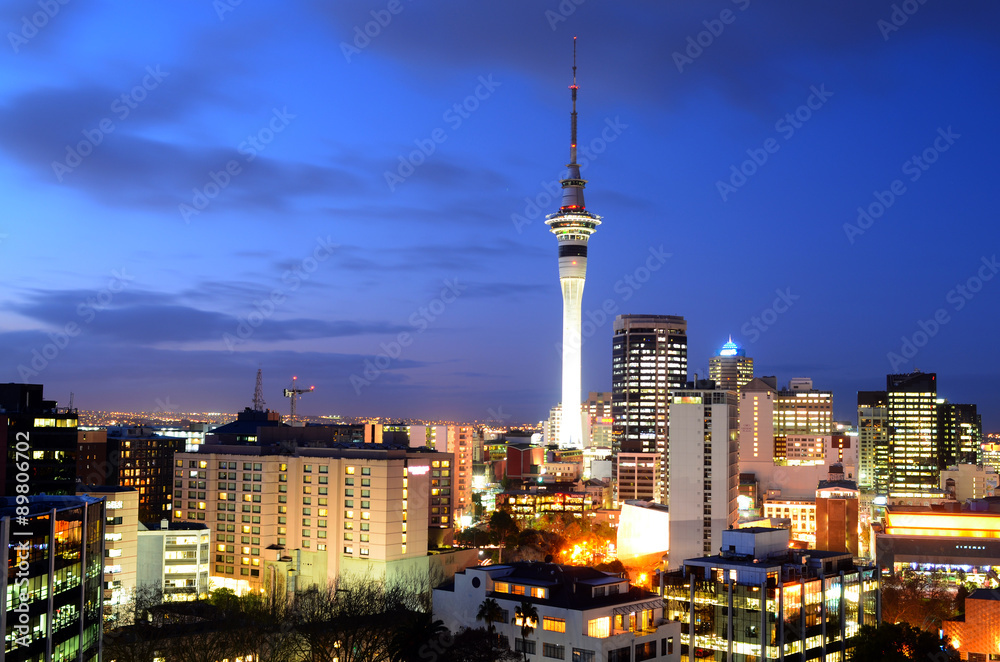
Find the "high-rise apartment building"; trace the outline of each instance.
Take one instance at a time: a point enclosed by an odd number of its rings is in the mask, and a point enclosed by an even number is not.
[[[913,372],[908,374],[887,374],[887,410],[889,433],[888,462],[890,496],[903,497],[917,497],[940,490],[940,468],[942,460],[939,443],[938,429],[936,373]]]
[[[737,522],[737,499],[739,483],[738,454],[738,409],[736,392],[713,389],[709,381],[673,391],[669,408],[670,440],[668,454],[669,492],[675,496],[669,507],[670,568],[680,568],[686,558],[711,555],[720,546],[722,533]]]
[[[2,495],[13,496],[18,483],[17,474],[24,473],[17,467],[24,462],[28,463],[27,475],[31,478],[27,483],[30,494],[76,495],[77,420],[76,410],[58,409],[55,401],[44,400],[42,384],[0,384],[0,436],[5,442],[5,450],[0,456],[0,478],[3,482]],[[28,451],[18,451],[26,444]]]
[[[41,662],[51,660],[67,662],[99,662],[101,657],[102,607],[102,567],[105,563],[103,532],[104,505],[102,499],[88,496],[62,495],[30,496],[27,504],[17,502],[15,497],[0,498],[0,561],[7,570],[0,574],[0,595],[5,596],[5,609],[0,610],[0,628],[5,634],[4,662]]]
[[[861,491],[885,495],[888,488],[888,447],[889,433],[887,395],[886,391],[858,391],[858,436],[859,458],[858,486]]]
[[[570,155],[567,177],[561,181],[563,195],[559,211],[547,216],[546,223],[558,241],[559,276],[563,299],[562,370],[562,407],[565,412],[577,412],[581,402],[582,297],[586,278],[588,240],[601,223],[601,216],[586,210],[584,199],[586,180],[582,179],[577,161],[577,99],[575,37],[574,40],[573,82],[570,87],[572,99]],[[558,444],[563,447],[583,448],[583,440],[580,416],[566,416],[562,422]]]
[[[343,572],[395,577],[428,572],[428,547],[437,547],[447,538],[452,526],[451,496],[455,478],[453,455],[422,449],[351,443],[330,447],[272,447],[204,445],[196,453],[178,453],[175,457],[174,522],[205,523],[212,531],[211,582],[216,586],[228,586],[240,592],[275,586],[271,580],[284,584],[290,570],[298,587],[327,582]]]
[[[615,319],[612,349],[612,369],[613,459],[621,453],[643,453],[656,456],[659,467],[657,487],[661,503],[668,503],[668,410],[670,389],[682,388],[687,380],[687,324],[683,317],[663,315],[620,315]]]
[[[753,378],[753,359],[746,356],[745,350],[732,341],[731,335],[729,341],[723,345],[718,354],[710,359],[709,370],[709,378],[715,381],[718,389],[733,391],[738,391]]]

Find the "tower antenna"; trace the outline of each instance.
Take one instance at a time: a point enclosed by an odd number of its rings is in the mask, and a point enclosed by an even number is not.
[[[570,86],[572,99],[571,128],[571,159],[570,164],[576,164],[577,158],[577,112],[576,107],[578,86],[576,80],[576,73],[577,69],[576,58],[576,42],[577,38],[574,35],[573,48],[573,84]]]
[[[257,372],[255,389],[253,399],[253,409],[257,411],[264,411],[265,403],[263,395],[262,382],[262,370],[259,368]]]

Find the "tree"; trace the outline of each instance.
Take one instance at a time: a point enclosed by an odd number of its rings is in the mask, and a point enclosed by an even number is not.
[[[936,634],[924,631],[905,623],[882,623],[876,626],[866,625],[861,627],[858,634],[853,641],[853,647],[849,658],[849,662],[867,662],[873,660],[884,662],[906,662],[912,660],[924,660],[959,661],[959,656],[946,637],[943,644]]]
[[[477,622],[481,620],[486,622],[489,641],[490,660],[494,659],[493,654],[496,644],[496,638],[493,623],[503,620],[502,609],[494,598],[486,598],[480,605],[476,617]]]
[[[895,575],[884,578],[882,582],[882,620],[891,623],[907,622],[927,631],[935,631],[940,628],[942,620],[951,619],[955,614],[954,599],[950,588],[941,578],[919,573],[907,572],[902,575]]]
[[[515,617],[513,622],[520,622],[520,629],[522,641],[522,651],[524,655],[524,662],[527,662],[527,641],[533,632],[538,621],[538,615],[537,608],[533,604],[523,600],[520,605],[515,608]]]
[[[507,647],[496,649],[492,646],[496,643],[496,638],[491,636],[484,628],[471,629],[463,628],[452,638],[449,646],[444,651],[438,662],[521,662],[521,657]],[[429,659],[425,652],[424,660]]]
[[[104,624],[103,646],[105,658],[119,662],[152,662],[157,656],[163,644],[158,641],[157,628],[152,619],[151,609],[163,601],[162,591],[154,585],[146,584],[134,589],[125,603],[114,606],[108,620]]]

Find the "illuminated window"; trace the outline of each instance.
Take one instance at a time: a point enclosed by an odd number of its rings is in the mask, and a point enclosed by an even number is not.
[[[606,638],[610,636],[610,617],[603,617],[588,621],[588,636],[596,638]]]
[[[543,630],[564,633],[565,631],[565,620],[548,617],[543,617]]]

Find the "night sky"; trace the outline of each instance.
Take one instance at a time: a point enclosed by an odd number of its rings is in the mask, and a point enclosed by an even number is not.
[[[274,3],[229,0],[153,3],[16,0],[0,4],[4,38],[0,84],[0,266],[4,284],[0,317],[0,380],[44,383],[48,396],[87,409],[231,411],[250,404],[257,367],[263,368],[267,406],[288,411],[280,392],[294,376],[317,391],[301,400],[301,413],[537,421],[559,400],[561,319],[555,240],[542,221],[559,206],[550,192],[568,160],[572,41],[578,35],[580,142],[588,208],[605,218],[590,244],[583,351],[583,390],[610,390],[612,315],[622,313],[683,315],[689,322],[689,372],[706,375],[709,357],[732,335],[756,361],[756,375],[806,376],[835,393],[835,416],[854,419],[857,389],[882,389],[888,372],[937,371],[940,396],[979,404],[987,432],[1000,427],[1000,361],[994,345],[1000,316],[1000,232],[996,224],[1000,7],[994,2],[765,2],[761,0],[615,3],[580,0],[504,3],[386,0]]]

